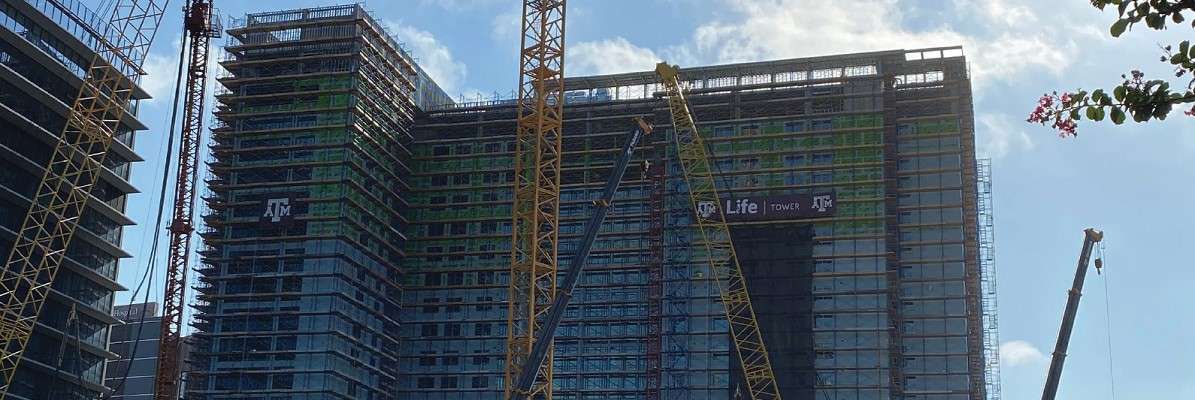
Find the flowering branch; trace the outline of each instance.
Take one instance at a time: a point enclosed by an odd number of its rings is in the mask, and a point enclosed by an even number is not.
[[[1170,83],[1162,80],[1145,80],[1142,72],[1134,70],[1130,76],[1122,75],[1123,83],[1108,92],[1102,89],[1089,92],[1083,90],[1043,95],[1027,121],[1051,126],[1063,137],[1077,136],[1077,122],[1084,118],[1099,122],[1108,117],[1116,125],[1123,124],[1130,115],[1134,121],[1140,123],[1154,119],[1163,120],[1178,106],[1188,116],[1195,117],[1195,47],[1188,41],[1182,41],[1177,47],[1165,46],[1161,61],[1172,64],[1176,78],[1190,77],[1184,88],[1172,91]],[[1102,10],[1107,6],[1116,6],[1119,19],[1109,28],[1112,37],[1118,37],[1139,23],[1143,23],[1149,28],[1155,30],[1165,30],[1168,24],[1180,25],[1186,21],[1189,14],[1195,13],[1195,0],[1090,0],[1093,6]],[[1195,28],[1195,17],[1190,25]]]
[[[1160,80],[1145,80],[1142,72],[1133,70],[1130,77],[1122,75],[1125,81],[1114,89],[1113,94],[1109,95],[1100,88],[1089,94],[1085,91],[1045,94],[1039,99],[1037,107],[1027,118],[1027,122],[1050,126],[1058,131],[1060,137],[1077,137],[1077,122],[1084,117],[1094,121],[1102,121],[1107,117],[1117,125],[1123,124],[1129,115],[1137,122],[1144,122],[1154,119],[1164,120],[1176,105],[1195,103],[1195,91],[1172,92],[1168,82]],[[1195,105],[1183,114],[1195,117]]]

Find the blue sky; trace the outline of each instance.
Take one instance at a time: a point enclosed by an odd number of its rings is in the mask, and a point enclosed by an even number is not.
[[[994,159],[996,231],[1005,399],[1025,399],[1039,396],[1085,226],[1105,229],[1108,276],[1090,276],[1080,309],[1059,399],[1110,399],[1108,336],[1112,338],[1116,389],[1120,398],[1195,398],[1195,346],[1188,339],[1195,326],[1185,294],[1195,279],[1183,246],[1195,237],[1183,224],[1193,222],[1195,119],[1177,114],[1161,124],[1119,126],[1082,124],[1079,139],[1059,139],[1050,130],[1022,122],[1044,91],[1112,85],[1127,71],[1140,68],[1150,76],[1170,76],[1168,68],[1157,62],[1160,45],[1191,37],[1189,27],[1160,32],[1137,29],[1116,40],[1106,33],[1115,16],[1092,9],[1087,1],[981,0],[896,1],[815,0],[571,0],[568,12],[567,75],[646,70],[663,58],[683,66],[944,45],[963,45],[972,66],[979,152]],[[416,56],[424,67],[454,96],[509,95],[516,85],[519,2],[512,0],[400,0],[366,4]],[[142,225],[126,230],[125,248],[139,256],[124,263],[120,281],[131,288],[136,285],[145,257],[162,159],[181,17],[174,1],[147,64],[146,87],[159,98],[143,104],[141,116],[152,130],[138,138],[137,149],[147,160],[134,168],[134,183],[145,192],[130,199],[129,214]],[[329,2],[260,0],[251,2],[216,1],[224,15],[322,5]],[[1105,308],[1104,284],[1111,294],[1110,309]],[[159,284],[151,294],[160,297]]]

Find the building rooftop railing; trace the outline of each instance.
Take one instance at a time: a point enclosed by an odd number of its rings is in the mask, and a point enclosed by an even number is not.
[[[883,75],[879,62],[883,58],[898,58],[903,55],[904,61],[917,61],[958,58],[963,57],[962,46],[947,47],[888,51],[709,66],[681,68],[681,76],[686,80],[681,83],[689,89],[731,89],[743,87],[758,87],[762,85],[790,83],[815,85],[838,79]],[[619,74],[565,78],[565,104],[635,100],[653,98],[661,90],[655,71],[645,71]],[[498,106],[513,105],[517,99],[494,97],[429,106],[427,111],[445,111],[464,110]],[[898,77],[901,83],[921,81],[941,80],[941,71],[931,73]]]
[[[381,36],[399,55],[413,66],[419,76],[419,99],[434,99],[438,102],[445,98],[451,104],[451,99],[433,79],[419,66],[417,58],[402,43],[395,39],[386,26],[375,19],[372,14],[360,3],[249,14],[241,18],[230,18],[228,25],[230,32],[240,29],[266,27],[276,25],[292,24],[298,22],[310,22],[322,20],[353,19],[363,19],[381,31]],[[233,34],[229,36],[229,45],[238,40]],[[227,62],[232,56],[227,54],[220,59]]]

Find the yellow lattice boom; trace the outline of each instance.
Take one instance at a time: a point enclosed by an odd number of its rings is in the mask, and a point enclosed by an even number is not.
[[[656,70],[663,84],[671,113],[679,159],[690,196],[692,209],[697,210],[703,206],[719,209],[703,218],[702,213],[694,212],[696,224],[700,232],[712,273],[716,278],[732,336],[750,397],[754,400],[777,400],[781,398],[770,361],[750,299],[746,283],[734,248],[729,229],[721,210],[708,150],[699,134],[679,82],[678,67],[661,62]]]
[[[102,169],[102,164],[129,104],[142,63],[160,22],[165,2],[129,0],[117,3],[101,40],[102,44],[91,61],[67,120],[7,259],[0,273],[0,341],[0,400],[6,396],[54,279]]]
[[[507,342],[505,372],[505,398],[512,398],[516,380],[525,363],[534,344],[534,338],[542,323],[555,296],[556,286],[561,159],[562,150],[561,143],[564,97],[564,56],[565,0],[524,0],[523,9],[515,164],[511,264],[509,284]],[[529,393],[518,393],[519,397],[550,400],[552,396],[552,351],[550,347],[546,360],[539,368],[538,378]]]

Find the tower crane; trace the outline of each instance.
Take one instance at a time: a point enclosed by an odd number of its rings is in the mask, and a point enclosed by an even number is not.
[[[504,377],[505,398],[512,398],[518,375],[526,365],[556,293],[560,188],[564,94],[564,66],[565,0],[524,0],[523,5],[519,87],[517,114],[511,260],[508,294],[507,342]],[[537,378],[528,391],[528,397],[551,399],[553,370],[551,361],[537,365]],[[544,357],[551,360],[553,349],[549,341]]]
[[[1084,231],[1085,235],[1079,258],[1075,275],[1072,286],[1068,293],[1068,299],[1056,344],[1052,357],[1042,397],[1043,400],[1054,400],[1059,386],[1062,370],[1080,299],[1091,254],[1096,243],[1102,242],[1103,232],[1090,227]],[[1094,263],[1098,273],[1103,266],[1101,259],[1097,258]]]
[[[221,29],[217,18],[213,18],[213,5],[211,0],[189,0],[184,9],[184,43],[189,43],[189,54],[184,96],[182,124],[179,133],[179,153],[175,183],[172,221],[168,228],[169,243],[159,347],[156,370],[154,393],[154,400],[172,400],[178,398],[181,367],[181,335],[185,297],[186,280],[192,235],[194,230],[193,219],[200,146],[203,126],[203,115],[208,74],[208,59],[211,39],[219,36]]]
[[[564,280],[558,289],[543,324],[536,333],[532,350],[518,375],[511,395],[511,399],[533,399],[530,392],[536,381],[536,374],[541,370],[540,365],[544,363],[556,329],[561,321],[581,276],[593,243],[614,200],[615,195],[636,147],[642,137],[651,133],[653,128],[640,118],[635,118],[637,126],[623,147],[612,169],[601,197],[593,202],[596,208],[586,224],[576,253],[570,261]]]
[[[84,74],[78,94],[72,103],[66,122],[8,256],[0,273],[0,400],[7,395],[44,303],[102,169],[102,165],[123,117],[127,114],[138,77],[145,74],[142,67],[147,52],[157,31],[167,0],[122,0],[116,4],[103,32],[92,32],[100,43]],[[68,17],[86,27],[91,26],[67,7],[61,7]]]
[[[710,268],[717,281],[735,349],[743,370],[747,391],[751,400],[777,400],[781,398],[771,364],[751,302],[742,270],[732,242],[730,232],[723,213],[719,211],[711,213],[695,212],[695,221],[707,253]],[[709,152],[697,129],[679,80],[679,67],[661,62],[655,69],[663,85],[671,114],[678,154],[693,210],[697,210],[720,203],[714,179]]]

